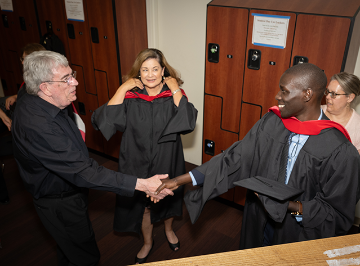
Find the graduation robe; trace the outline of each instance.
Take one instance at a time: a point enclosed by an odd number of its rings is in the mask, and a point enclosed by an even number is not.
[[[355,212],[355,206],[359,198],[360,157],[356,149],[340,131],[334,128],[322,129],[319,135],[310,135],[298,156],[291,173],[288,185],[297,188],[303,189],[304,193],[288,200],[300,200],[303,205],[303,219],[301,224],[287,211],[288,201],[279,201],[260,194],[260,201],[253,191],[248,190],[245,204],[241,231],[240,248],[254,248],[263,246],[264,230],[267,220],[272,219],[275,223],[273,244],[279,244],[345,235],[353,224]],[[214,157],[208,162],[195,169],[205,175],[204,183],[202,188],[190,192],[185,195],[185,201],[192,223],[196,221],[206,201],[219,195],[234,187],[233,182],[254,176],[261,176],[277,181],[279,170],[281,153],[289,132],[284,126],[280,118],[270,111],[261,118],[249,132],[242,141],[236,142],[223,153]]]
[[[119,130],[123,133],[121,141],[119,161],[119,172],[136,176],[140,178],[148,178],[156,174],[169,174],[169,179],[185,173],[185,164],[180,134],[186,134],[194,131],[197,115],[197,110],[183,95],[177,108],[172,97],[158,98],[151,102],[138,98],[125,98],[122,104],[110,106],[104,105],[98,108],[92,116],[92,122],[95,128],[100,130],[107,140]],[[154,223],[166,218],[182,215],[182,209],[183,189],[174,192],[175,196],[169,196],[155,204],[150,203],[143,192],[136,191],[133,198],[116,195],[116,205],[114,221],[114,230],[121,232],[133,232],[140,233],[144,209],[147,204],[151,204],[151,222]],[[147,95],[146,89],[136,92]],[[161,91],[169,90],[166,83]]]

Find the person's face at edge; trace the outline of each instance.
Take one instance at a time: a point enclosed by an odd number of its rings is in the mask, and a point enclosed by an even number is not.
[[[346,108],[348,104],[348,102],[352,102],[348,95],[338,95],[334,98],[332,98],[329,93],[326,97],[326,99],[327,111],[331,114],[341,114]],[[339,94],[345,94],[344,90],[341,87],[338,81],[337,80],[333,80],[329,83],[328,88],[329,92],[333,92]]]
[[[281,78],[279,84],[280,89],[275,98],[278,102],[278,106],[281,113],[282,118],[287,118],[293,116],[297,118],[301,121],[301,116],[304,112],[305,108],[305,104],[304,97],[305,91],[299,88],[299,84],[296,83],[296,77],[288,74],[284,74]]]

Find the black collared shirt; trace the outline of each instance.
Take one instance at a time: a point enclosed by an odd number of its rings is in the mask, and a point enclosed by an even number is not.
[[[109,170],[101,166],[95,161],[89,157],[87,148],[75,123],[70,119],[66,108],[62,110],[37,96],[26,94],[18,101],[13,120],[12,127],[14,156],[18,164],[21,177],[25,184],[26,189],[37,199],[49,195],[59,194],[63,192],[71,191],[80,187],[111,191],[120,195],[128,196],[132,196],[134,192],[136,183],[136,177]]]

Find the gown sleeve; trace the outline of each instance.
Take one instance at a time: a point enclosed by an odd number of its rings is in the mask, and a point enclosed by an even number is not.
[[[198,111],[193,105],[192,103],[188,102],[186,97],[183,96],[181,99],[178,107],[176,107],[174,115],[170,119],[160,136],[158,143],[161,143],[169,141],[175,141],[177,137],[177,134],[187,134],[193,131],[195,127],[196,123],[197,115]]]
[[[190,216],[192,223],[195,223],[199,216],[206,202],[211,199],[226,192],[230,189],[234,187],[234,182],[243,178],[247,178],[249,176],[247,175],[242,176],[241,173],[250,173],[251,164],[252,164],[255,152],[256,140],[261,121],[260,119],[248,133],[242,141],[237,141],[222,153],[214,157],[209,161],[195,169],[205,176],[203,185],[201,188],[189,192],[185,195],[184,200]]]
[[[95,130],[100,130],[103,135],[107,141],[115,134],[117,130],[123,132],[125,131],[126,125],[126,107],[125,102],[118,105],[112,105],[108,106],[108,102],[94,111],[91,118],[92,124]]]
[[[355,210],[355,206],[359,198],[360,162],[358,152],[350,142],[346,142],[341,145],[335,150],[330,158],[326,161],[319,180],[319,184],[320,188],[313,199],[302,201],[303,207],[303,218],[302,223],[304,227],[304,232],[305,238],[324,237],[338,235],[343,235],[347,233],[354,221]]]

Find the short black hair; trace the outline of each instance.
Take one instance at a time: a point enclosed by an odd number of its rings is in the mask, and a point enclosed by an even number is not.
[[[313,64],[309,63],[302,63],[304,64],[299,64],[292,67],[286,70],[283,75],[287,74],[292,76],[295,78],[295,82],[304,90],[309,88],[313,90],[319,100],[321,100],[323,96],[326,89],[327,82],[327,78],[323,70]]]

